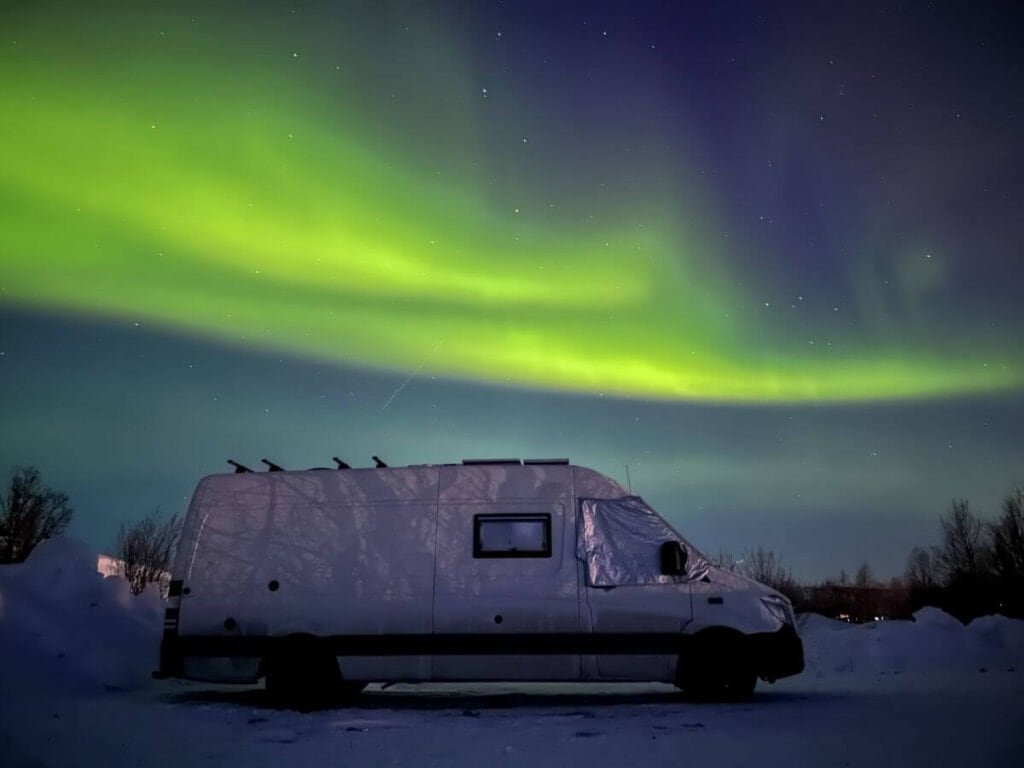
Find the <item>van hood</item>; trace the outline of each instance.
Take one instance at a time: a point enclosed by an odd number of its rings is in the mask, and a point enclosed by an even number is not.
[[[750,591],[761,596],[777,596],[789,601],[789,598],[770,587],[747,576],[716,565],[712,564],[708,568],[706,577],[711,583],[721,585],[734,590]]]

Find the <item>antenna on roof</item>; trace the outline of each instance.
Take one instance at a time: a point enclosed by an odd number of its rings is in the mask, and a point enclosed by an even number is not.
[[[235,467],[235,473],[243,473],[250,472],[253,471],[246,466],[239,463],[232,459],[230,459],[226,462]]]
[[[275,472],[273,471],[285,471],[284,468],[269,460],[264,458],[260,461],[269,467],[267,471]]]
[[[386,468],[388,465],[378,456],[375,455],[371,457],[374,461],[377,468]]]
[[[336,457],[332,457],[334,462],[336,463],[339,470],[345,469],[349,469],[351,468],[349,464],[339,458],[335,456]]]

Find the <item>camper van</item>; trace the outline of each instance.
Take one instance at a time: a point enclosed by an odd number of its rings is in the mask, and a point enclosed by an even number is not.
[[[650,506],[605,475],[564,460],[469,460],[456,464],[397,467],[321,469],[220,474],[202,478],[193,496],[174,563],[157,676],[253,685],[265,676],[268,692],[285,699],[331,692],[357,693],[369,682],[456,681],[663,681],[700,696],[749,697],[759,677],[770,682],[803,670],[803,652],[789,599],[761,584],[713,565]]]

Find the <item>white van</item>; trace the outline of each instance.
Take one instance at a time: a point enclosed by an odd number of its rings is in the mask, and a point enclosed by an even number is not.
[[[771,681],[803,670],[803,652],[790,602],[771,588],[714,566],[641,499],[600,473],[562,460],[500,460],[392,468],[254,472],[214,475],[201,479],[191,502],[174,565],[157,676],[252,685],[265,675],[268,690],[286,699],[331,691],[358,692],[369,681],[665,681],[699,695],[750,696],[759,677]]]

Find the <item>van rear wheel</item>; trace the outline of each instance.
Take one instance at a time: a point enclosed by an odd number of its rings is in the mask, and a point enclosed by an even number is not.
[[[268,696],[276,705],[296,709],[311,709],[327,707],[341,702],[345,697],[358,694],[366,685],[343,680],[336,658],[319,638],[308,635],[297,635],[284,638],[276,643],[266,659],[265,674],[265,684]]]

